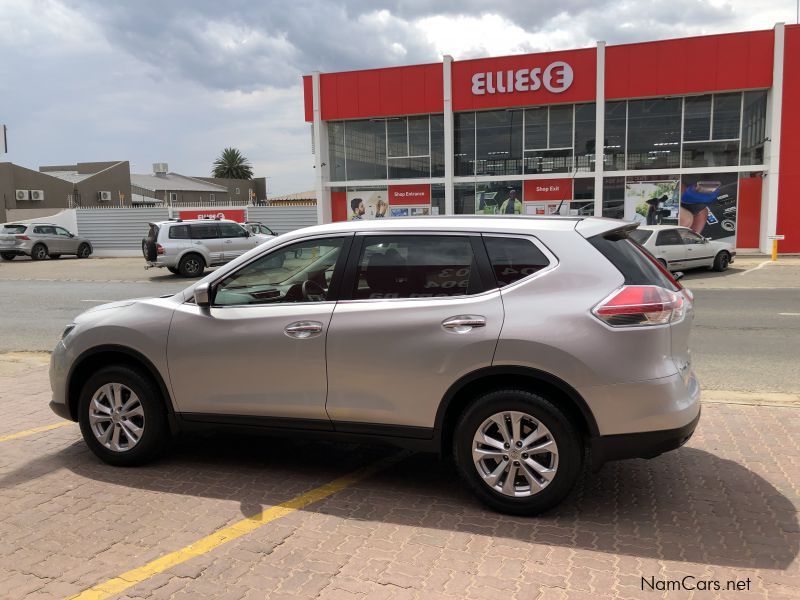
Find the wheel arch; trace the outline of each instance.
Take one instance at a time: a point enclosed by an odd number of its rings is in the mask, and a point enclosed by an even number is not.
[[[78,417],[77,407],[81,390],[85,382],[94,370],[108,366],[122,365],[140,369],[152,378],[159,388],[171,428],[175,428],[177,422],[171,396],[165,381],[153,363],[141,353],[131,348],[125,346],[108,344],[94,347],[85,351],[75,360],[68,373],[66,391],[66,401],[71,419],[76,421]]]
[[[462,377],[450,387],[441,401],[436,415],[435,430],[442,454],[447,455],[450,451],[455,424],[459,415],[463,413],[472,398],[489,390],[501,388],[518,388],[545,395],[557,405],[576,426],[584,438],[589,439],[599,437],[599,430],[595,419],[585,400],[574,388],[559,378],[547,372],[528,367],[516,366],[493,366],[477,370]]]

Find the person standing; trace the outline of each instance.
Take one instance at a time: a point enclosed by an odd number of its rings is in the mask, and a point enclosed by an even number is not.
[[[523,205],[517,196],[517,190],[513,188],[510,188],[508,197],[502,204],[500,208],[500,214],[522,214],[523,210]]]

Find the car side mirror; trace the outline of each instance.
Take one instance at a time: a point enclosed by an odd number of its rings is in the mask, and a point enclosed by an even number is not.
[[[200,307],[208,308],[211,303],[211,288],[209,282],[204,282],[197,285],[194,290],[194,296],[195,304]]]
[[[684,278],[684,272],[679,271],[673,273],[673,276],[676,281],[679,281]]]
[[[704,244],[708,244],[710,240],[709,238],[705,237],[702,238],[702,243]]]
[[[68,232],[68,236],[71,238],[73,238],[76,236],[72,233]]]

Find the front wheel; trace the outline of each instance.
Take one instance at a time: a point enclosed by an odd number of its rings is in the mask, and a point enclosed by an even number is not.
[[[730,262],[730,254],[726,251],[720,251],[716,256],[712,267],[714,271],[721,272],[727,270],[729,266]]]
[[[455,430],[453,450],[456,464],[461,475],[476,496],[489,507],[500,512],[519,515],[533,515],[549,509],[561,502],[573,488],[582,469],[583,453],[580,437],[571,422],[557,407],[544,397],[525,390],[507,389],[488,393],[476,399],[460,418]]]
[[[91,254],[91,247],[86,243],[82,243],[79,247],[77,251],[77,257],[80,259],[84,259],[88,258]]]
[[[0,257],[4,260],[9,261],[13,260],[17,257],[16,253],[10,252],[2,252],[1,254],[0,252]]]
[[[99,370],[85,383],[79,399],[79,421],[83,437],[92,452],[105,462],[117,466],[135,466],[149,462],[161,453],[169,438],[169,433],[166,416],[161,394],[153,380],[137,370],[124,366],[112,366]]]

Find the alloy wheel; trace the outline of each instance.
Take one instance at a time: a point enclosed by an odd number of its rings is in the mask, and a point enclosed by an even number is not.
[[[144,411],[139,397],[128,387],[119,383],[107,383],[95,392],[89,404],[89,421],[92,432],[98,441],[105,447],[116,452],[125,452],[135,447],[140,440],[144,431],[145,422]]]
[[[507,496],[516,497],[527,497],[536,494],[549,485],[555,476],[558,468],[558,448],[553,435],[542,422],[527,413],[515,411],[503,411],[495,414],[485,420],[477,430],[473,438],[472,451],[473,463],[483,481],[492,489]]]

